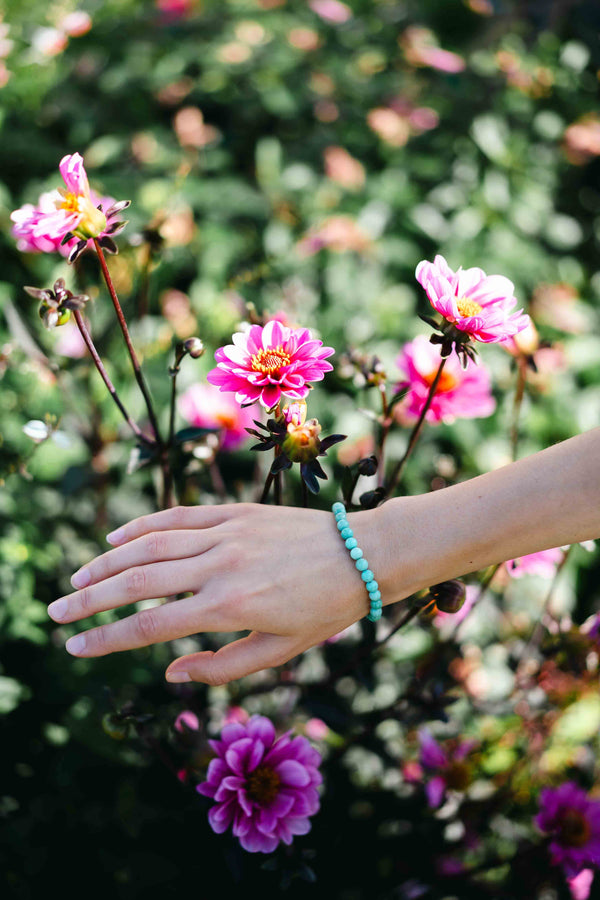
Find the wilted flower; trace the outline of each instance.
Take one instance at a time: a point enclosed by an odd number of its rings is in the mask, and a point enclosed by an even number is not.
[[[247,332],[240,332],[233,335],[233,344],[218,349],[214,354],[218,365],[208,373],[207,380],[224,391],[234,392],[238,403],[249,404],[258,401],[267,409],[273,409],[283,396],[299,401],[306,397],[311,387],[310,382],[322,380],[325,373],[334,369],[325,359],[335,352],[333,348],[323,346],[322,342],[311,338],[308,329],[292,329],[272,320],[263,327],[253,324]]]
[[[220,430],[222,435],[222,450],[230,451],[240,446],[247,438],[246,428],[253,423],[253,414],[251,410],[240,406],[232,395],[223,393],[211,384],[193,383],[180,396],[178,402],[178,409],[185,420],[195,427]]]
[[[419,733],[420,751],[419,762],[425,771],[434,774],[425,786],[425,790],[428,802],[431,807],[438,807],[443,801],[448,790],[465,791],[472,779],[471,767],[465,760],[475,746],[473,741],[451,741],[444,747],[436,741],[427,729],[421,729]]]
[[[555,788],[545,788],[540,795],[540,810],[534,820],[539,829],[552,837],[549,846],[552,864],[563,866],[567,878],[572,878],[591,865],[595,866],[600,865],[600,801],[590,799],[585,791],[573,782],[566,782]]]
[[[427,318],[428,322],[441,330],[442,335],[432,335],[432,342],[442,344],[442,356],[449,356],[454,346],[465,364],[467,355],[472,356],[473,350],[467,343],[471,339],[483,342],[498,342],[524,329],[529,323],[529,317],[521,311],[511,312],[518,301],[513,295],[514,285],[509,279],[499,275],[488,276],[479,268],[451,270],[443,256],[437,254],[433,263],[426,261],[419,262],[416,271],[416,278],[425,290],[431,305],[444,317],[441,325]]]
[[[109,252],[116,253],[118,249],[110,236],[119,232],[126,223],[110,220],[129,205],[129,200],[109,205],[106,209],[90,189],[82,158],[78,152],[64,157],[58,165],[66,187],[41,195],[38,208],[28,204],[10,215],[15,225],[12,232],[18,239],[19,249],[55,252],[61,244],[70,243],[69,262],[73,261],[87,246],[90,239],[98,239],[101,246]]]
[[[430,423],[451,422],[457,418],[487,417],[494,412],[496,404],[491,392],[491,380],[486,367],[469,360],[466,369],[462,367],[458,357],[453,355],[447,358],[434,395],[425,417]],[[431,343],[425,336],[421,335],[405,345],[395,363],[407,379],[396,385],[396,392],[406,388],[407,393],[395,407],[396,418],[417,420],[424,407],[441,361],[440,348]]]
[[[41,301],[39,311],[40,316],[47,328],[51,328],[62,325],[69,321],[72,311],[82,309],[90,298],[84,294],[75,295],[70,291],[66,289],[64,279],[59,278],[54,284],[52,289],[40,289],[26,286],[24,290],[31,296]]]
[[[322,779],[318,769],[322,757],[303,736],[290,737],[289,733],[276,739],[274,726],[268,718],[256,715],[245,724],[238,723],[224,726],[219,740],[209,742],[217,755],[208,766],[207,780],[197,786],[198,792],[216,801],[209,813],[209,822],[215,833],[224,833],[230,826],[244,849],[250,852],[272,853],[281,841],[289,845],[295,835],[306,834],[310,829],[309,817],[317,812],[320,804],[317,788]]]
[[[545,578],[552,578],[555,574],[557,566],[561,561],[565,552],[560,548],[553,548],[546,550],[537,552],[507,561],[505,565],[510,575],[514,578],[519,578],[526,574],[535,575]]]

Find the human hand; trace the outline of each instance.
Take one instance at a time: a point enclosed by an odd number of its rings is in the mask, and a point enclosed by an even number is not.
[[[77,657],[95,657],[183,637],[200,632],[251,632],[216,650],[191,654],[175,660],[166,671],[168,682],[198,681],[219,685],[265,668],[277,666],[344,629],[367,613],[367,593],[338,534],[332,513],[320,510],[242,503],[216,506],[178,507],[135,519],[108,536],[115,548],[91,561],[71,578],[77,591],[50,604],[49,615],[62,624],[79,621],[101,611],[114,609],[139,601],[187,593],[192,595],[136,612],[120,620],[91,629],[67,640],[66,649]],[[379,546],[374,520],[376,509],[348,515],[367,558],[375,562]]]

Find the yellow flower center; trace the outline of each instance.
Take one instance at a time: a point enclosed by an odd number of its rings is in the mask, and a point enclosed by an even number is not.
[[[591,829],[588,821],[582,813],[574,809],[570,809],[562,817],[560,825],[560,840],[565,844],[576,847],[580,847],[586,844],[590,838],[591,834]]]
[[[55,202],[57,209],[64,209],[70,213],[80,213],[79,200],[79,195],[69,192],[64,191],[64,189],[59,189],[62,196],[62,200],[56,200]]]
[[[262,805],[268,805],[274,800],[278,793],[280,785],[280,779],[277,773],[269,766],[259,766],[248,775],[246,782],[246,790],[251,799]]]
[[[259,350],[251,359],[252,369],[266,374],[270,374],[278,371],[282,366],[289,365],[291,359],[289,354],[284,351],[281,345],[275,348],[263,349]]]
[[[451,391],[457,384],[457,380],[454,375],[448,372],[446,368],[443,369],[435,392],[440,393]],[[431,386],[437,374],[437,368],[422,376],[427,385]]]
[[[457,300],[457,308],[462,317],[468,317],[478,315],[482,310],[482,306],[475,301],[466,297],[463,297]]]

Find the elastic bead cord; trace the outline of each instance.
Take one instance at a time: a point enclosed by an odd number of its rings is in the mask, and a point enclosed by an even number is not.
[[[377,622],[382,617],[382,604],[381,593],[377,582],[362,551],[359,547],[347,520],[346,508],[342,502],[337,501],[332,506],[332,510],[340,536],[344,541],[346,548],[350,551],[350,556],[365,585],[369,597],[370,605],[369,611],[366,617],[370,622]]]

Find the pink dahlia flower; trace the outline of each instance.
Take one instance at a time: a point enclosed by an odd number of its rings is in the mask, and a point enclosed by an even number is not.
[[[193,383],[179,398],[178,407],[182,417],[194,427],[221,429],[222,439],[221,449],[228,451],[235,449],[245,442],[249,437],[245,429],[253,426],[255,415],[251,410],[240,406],[231,395],[224,394],[211,384]]]
[[[483,270],[475,268],[452,270],[442,255],[436,255],[434,262],[422,261],[417,265],[416,278],[425,290],[432,306],[458,331],[481,342],[498,342],[523,330],[529,323],[529,316],[520,311],[511,312],[518,301],[513,295],[514,285],[509,279],[499,275],[487,276]]]
[[[216,801],[209,813],[209,822],[215,833],[224,833],[230,826],[244,849],[250,852],[272,853],[281,841],[289,845],[295,835],[306,834],[310,829],[309,817],[318,811],[320,803],[317,788],[322,780],[318,769],[322,757],[304,737],[286,734],[275,740],[275,727],[267,717],[255,715],[245,724],[237,723],[224,726],[220,740],[209,742],[218,756],[209,763],[206,782],[199,784],[196,791]]]
[[[325,359],[335,352],[333,348],[323,346],[322,341],[313,339],[307,329],[293,329],[272,320],[264,326],[252,325],[248,331],[233,334],[233,343],[217,350],[215,354],[217,366],[208,373],[207,380],[221,390],[234,392],[238,403],[248,404],[258,401],[267,409],[272,409],[284,396],[294,400],[304,400],[310,389],[310,382],[322,380],[325,373],[334,369]]]
[[[571,894],[572,900],[588,900],[595,874],[592,869],[583,869],[575,876],[566,880]]]
[[[553,548],[546,550],[537,552],[507,561],[506,566],[509,573],[512,577],[519,578],[526,574],[535,575],[545,578],[552,578],[555,574],[558,563],[562,560],[563,552],[562,548]]]
[[[447,358],[433,399],[425,417],[430,423],[451,422],[458,418],[487,417],[494,412],[496,404],[491,392],[491,383],[489,373],[483,365],[469,361],[464,370],[457,356],[453,355]],[[396,391],[406,387],[409,391],[396,407],[396,412],[401,418],[416,421],[422,412],[441,361],[440,348],[430,342],[427,337],[421,335],[405,345],[395,363],[406,378],[396,386]]]
[[[38,206],[27,204],[10,215],[14,223],[13,230],[19,249],[26,251],[63,252],[61,248],[63,240],[68,239],[70,262],[87,246],[90,239],[99,239],[101,245],[110,252],[117,253],[117,248],[110,236],[121,230],[123,223],[110,221],[116,214],[129,205],[128,200],[115,204],[108,198],[100,199],[90,188],[82,157],[78,152],[64,157],[58,165],[65,187],[41,195]]]
[[[567,878],[573,878],[590,865],[596,866],[600,865],[600,801],[590,799],[585,791],[572,782],[566,782],[555,788],[545,788],[540,795],[540,810],[535,819],[536,826],[552,837],[549,846],[552,864],[563,866]]]

